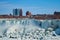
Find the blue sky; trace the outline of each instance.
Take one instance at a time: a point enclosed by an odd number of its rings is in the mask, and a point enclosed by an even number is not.
[[[13,14],[13,11],[11,11],[15,8],[22,8],[23,12],[23,15],[25,15],[26,11],[30,11],[33,15],[36,14],[53,14],[55,10],[56,11],[60,11],[60,0],[0,0],[0,14],[11,14],[9,13]]]

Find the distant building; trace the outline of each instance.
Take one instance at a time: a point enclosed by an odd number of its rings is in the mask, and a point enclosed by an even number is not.
[[[10,15],[0,15],[0,18],[29,18],[33,19],[31,18],[35,19],[39,19],[37,20],[44,19],[42,20],[49,19],[60,19],[60,12],[54,12],[54,14],[53,15],[49,14],[40,14],[32,15],[31,12],[28,11],[26,12],[26,16],[24,16],[23,17],[22,12],[23,14],[22,9],[13,9],[13,16],[10,12]]]
[[[60,15],[60,12],[54,12],[54,15]]]
[[[13,9],[13,16],[22,16],[22,9]]]
[[[26,14],[26,16],[31,17],[31,12],[27,11]]]
[[[20,15],[18,16],[22,16],[22,9],[20,9]]]

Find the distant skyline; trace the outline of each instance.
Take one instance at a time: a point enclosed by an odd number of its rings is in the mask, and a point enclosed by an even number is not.
[[[36,14],[53,14],[55,10],[56,11],[59,11],[60,13],[60,0],[0,0],[0,15],[5,14],[11,14],[9,13],[13,14],[13,9],[16,8],[21,8],[23,11],[23,15],[25,15],[26,11],[30,11],[33,15]]]

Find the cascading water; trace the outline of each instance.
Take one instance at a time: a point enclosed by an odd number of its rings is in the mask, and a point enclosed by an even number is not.
[[[15,38],[18,40],[53,40],[51,39],[55,40],[60,40],[59,39],[60,36],[56,37],[58,36],[53,36],[53,34],[56,35],[56,34],[53,30],[53,28],[47,26],[51,26],[51,19],[50,21],[46,20],[42,20],[30,19],[0,19],[0,34],[3,35],[3,38],[6,37],[6,40],[8,40],[8,38],[11,39],[9,38],[13,38],[12,40],[16,40],[14,38]],[[46,23],[45,24],[45,22],[46,22]],[[41,25],[41,23],[42,23],[42,24]],[[56,24],[55,23],[55,25],[56,25]],[[45,27],[44,28],[44,26],[45,26]],[[56,38],[57,39],[55,39],[55,38]]]

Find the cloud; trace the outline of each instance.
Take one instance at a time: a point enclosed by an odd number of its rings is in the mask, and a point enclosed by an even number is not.
[[[3,2],[0,2],[0,4],[4,4],[2,5],[7,4],[9,3],[5,1],[1,1]]]

